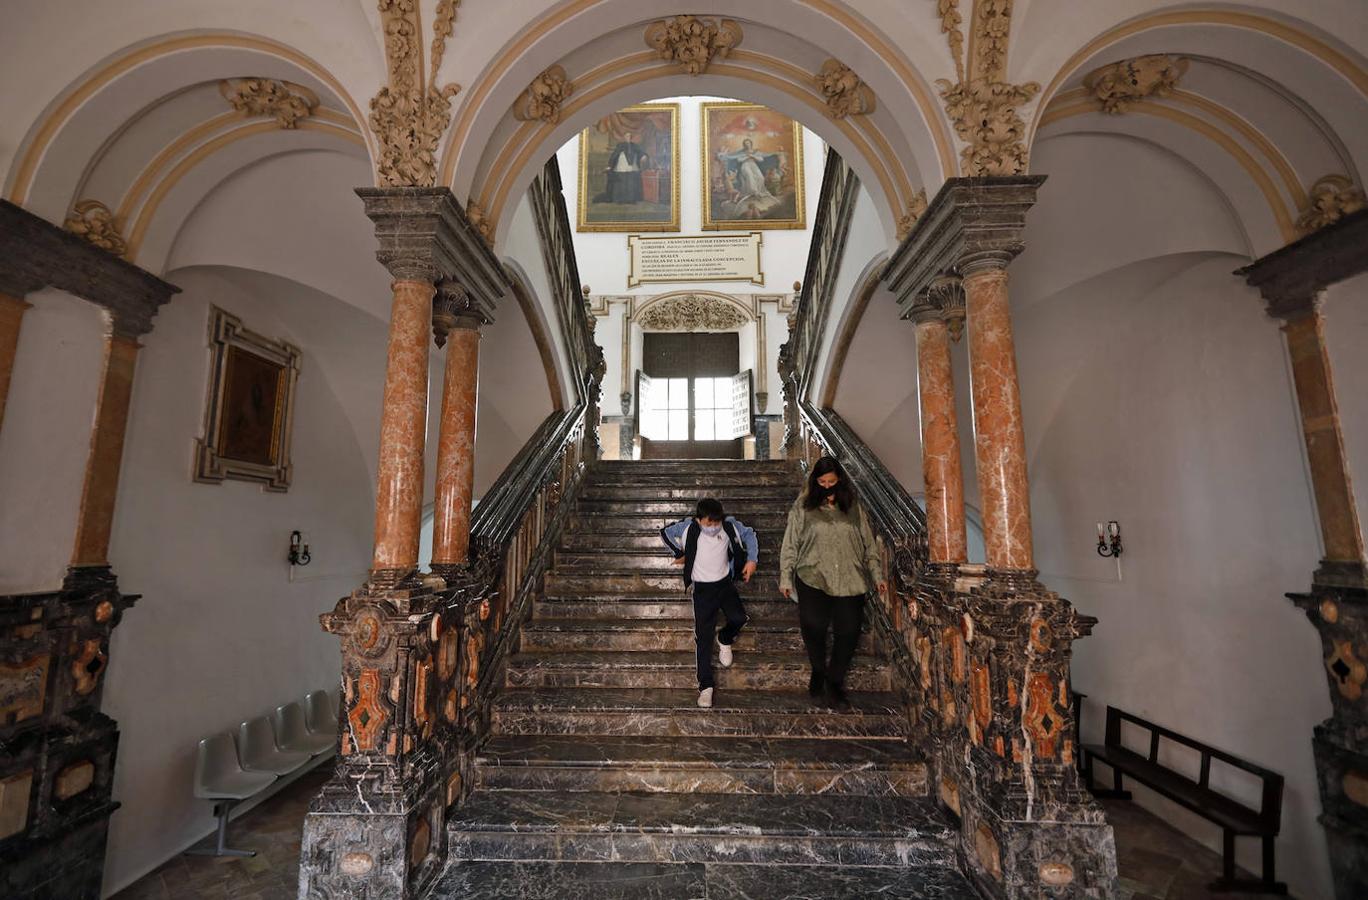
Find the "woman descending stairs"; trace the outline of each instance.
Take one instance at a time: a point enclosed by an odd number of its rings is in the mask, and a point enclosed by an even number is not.
[[[492,734],[476,759],[475,790],[449,821],[450,865],[435,894],[440,897],[853,897],[968,898],[976,896],[957,870],[952,829],[929,796],[927,767],[908,741],[908,716],[891,683],[892,671],[869,632],[863,636],[847,684],[851,709],[836,711],[813,700],[807,693],[808,670],[795,605],[778,594],[777,559],[787,511],[799,489],[801,475],[788,461],[597,462],[590,472],[517,652],[508,659],[504,689],[494,704]],[[658,535],[661,526],[689,514],[703,495],[711,495],[758,532],[759,572],[740,589],[751,620],[735,644],[731,668],[716,666],[717,688],[712,708],[698,708],[691,600]]]

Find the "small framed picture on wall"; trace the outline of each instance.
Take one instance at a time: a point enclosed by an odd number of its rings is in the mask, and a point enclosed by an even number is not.
[[[210,376],[206,400],[204,435],[195,442],[194,481],[220,484],[225,478],[257,482],[267,491],[287,491],[291,480],[290,442],[294,401],[300,367],[301,350],[284,341],[272,340],[243,327],[240,318],[211,305],[209,327]]]

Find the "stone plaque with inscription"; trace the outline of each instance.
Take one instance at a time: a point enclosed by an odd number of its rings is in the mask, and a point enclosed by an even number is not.
[[[648,282],[685,282],[746,281],[759,285],[765,284],[760,262],[761,232],[752,232],[747,234],[698,236],[694,237],[647,237],[633,234],[628,237],[630,261],[627,287],[632,288]]]

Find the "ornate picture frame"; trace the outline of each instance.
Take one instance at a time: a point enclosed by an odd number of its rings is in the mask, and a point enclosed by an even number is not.
[[[680,230],[679,103],[649,103],[633,105],[603,118],[580,133],[578,175],[577,230],[581,232],[675,232]]]
[[[702,230],[805,229],[806,215],[802,126],[794,120],[763,105],[741,102],[710,102],[701,104]]]
[[[209,322],[210,375],[207,392],[203,435],[195,442],[194,481],[215,484],[230,479],[260,483],[265,491],[288,491],[292,474],[290,455],[294,404],[302,352],[287,341],[270,339],[243,327],[241,319],[211,304]]]

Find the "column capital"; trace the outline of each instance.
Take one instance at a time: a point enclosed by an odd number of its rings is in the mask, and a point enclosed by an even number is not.
[[[1317,313],[1324,288],[1368,270],[1368,214],[1366,209],[1343,217],[1338,221],[1258,259],[1234,272],[1260,291],[1270,316],[1287,322]]]
[[[454,279],[443,279],[437,283],[433,301],[433,334],[437,347],[443,347],[451,330],[456,329],[478,330],[484,325],[492,324],[494,320],[494,310],[492,304],[483,302]]]
[[[918,324],[925,322],[944,322],[948,329],[952,340],[958,342],[962,336],[965,318],[965,296],[961,277],[953,273],[944,273],[934,277],[918,296],[917,300],[906,309],[902,317]]]
[[[948,178],[884,269],[884,281],[903,307],[913,304],[934,279],[952,271],[965,275],[985,266],[1003,268],[1024,249],[1025,217],[1046,177],[1042,175]]]
[[[510,285],[506,272],[450,190],[446,188],[393,187],[389,188],[360,188],[355,191],[363,201],[365,213],[373,222],[379,246],[376,255],[395,280],[414,280],[434,284],[447,279],[457,280],[481,304],[491,310]]]
[[[104,308],[110,316],[112,333],[119,337],[136,338],[151,331],[157,311],[180,289],[145,270],[96,246],[8,201],[0,201],[0,291],[18,298],[47,287],[56,288]]]

